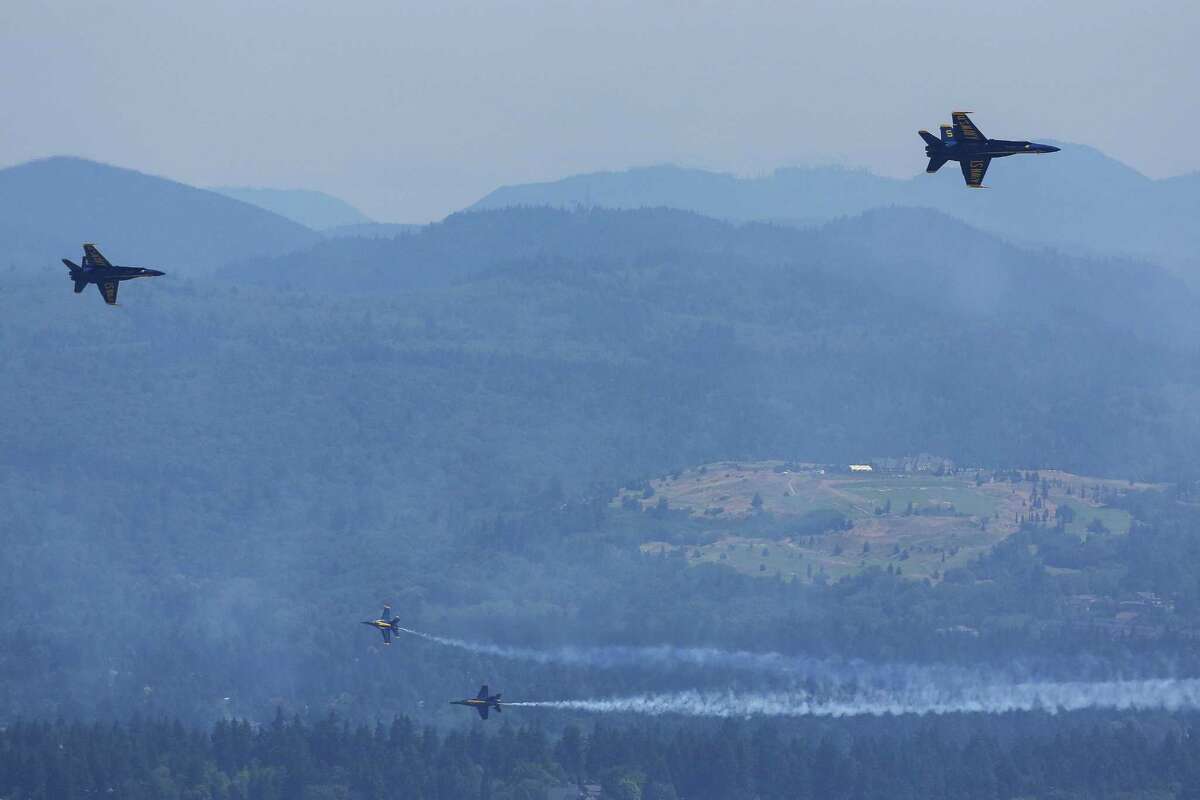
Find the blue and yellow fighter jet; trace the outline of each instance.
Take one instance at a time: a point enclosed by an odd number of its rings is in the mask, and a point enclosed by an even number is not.
[[[385,645],[390,645],[392,640],[392,634],[402,632],[399,625],[400,619],[398,616],[392,616],[392,610],[390,605],[384,605],[380,619],[365,621],[361,623],[367,625],[377,628],[381,632]]]
[[[489,717],[489,709],[495,709],[499,714],[502,710],[500,700],[501,696],[500,692],[494,695],[489,694],[489,688],[485,683],[480,689],[477,697],[456,701],[450,701],[450,704],[462,705],[475,708],[482,720],[487,720]]]
[[[940,126],[941,138],[934,137],[929,131],[922,130],[918,133],[926,143],[925,153],[929,158],[926,173],[936,173],[942,165],[951,160],[959,162],[967,186],[971,188],[984,188],[982,181],[992,159],[1020,154],[1043,154],[1057,152],[1061,148],[1027,141],[1013,141],[986,138],[970,119],[967,112],[952,112],[952,124]]]
[[[138,267],[113,266],[92,243],[84,243],[83,247],[84,253],[81,265],[77,265],[67,259],[62,259],[63,264],[70,270],[70,277],[74,282],[74,293],[81,293],[89,283],[95,284],[104,301],[110,305],[116,305],[119,282],[136,278],[162,276],[166,273],[158,270]]]

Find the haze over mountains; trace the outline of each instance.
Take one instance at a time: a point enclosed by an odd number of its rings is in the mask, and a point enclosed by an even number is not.
[[[1153,260],[1192,280],[1200,280],[1200,207],[1200,174],[1154,181],[1084,145],[1063,145],[1063,152],[1044,157],[1016,157],[994,161],[988,179],[992,191],[965,191],[953,163],[937,174],[899,180],[843,168],[785,168],[759,179],[669,166],[573,176],[554,182],[501,187],[475,203],[471,211],[520,206],[634,208],[669,207],[731,221],[771,221],[803,228],[889,206],[933,208],[1018,244],[1056,247],[1068,253],[1108,257],[1117,254]],[[53,158],[0,170],[0,208],[9,264],[52,263],[90,239],[117,250],[120,261],[170,265],[196,275],[242,260],[304,250],[325,238],[388,238],[411,233],[420,227],[373,222],[344,200],[316,191],[229,187],[208,191],[133,171],[73,158]]]
[[[990,191],[967,191],[955,163],[946,165],[935,175],[919,174],[907,180],[880,177],[863,170],[836,168],[785,168],[763,177],[747,178],[670,165],[566,177],[560,181],[500,187],[470,208],[487,209],[519,205],[539,206],[632,208],[666,206],[731,220],[770,220],[809,225],[879,207],[917,206],[934,208],[1019,243],[1052,245],[1067,251],[1100,255],[1123,254],[1157,260],[1193,277],[1200,273],[1200,227],[1193,222],[1200,217],[1200,174],[1155,181],[1087,146],[1061,143],[1062,152],[1042,157],[1013,157],[994,160],[985,179]],[[914,138],[914,169],[923,165],[918,141]]]
[[[304,249],[328,237],[388,238],[407,235],[420,226],[374,222],[344,201],[318,191],[239,188],[202,189],[166,178],[74,157],[55,157],[0,169],[0,231],[5,247],[0,266],[20,271],[59,268],[63,256],[78,261],[81,242],[95,242],[114,263],[142,266],[159,266],[178,277],[205,275],[242,260],[277,255]]]
[[[212,192],[156,176],[76,158],[58,157],[31,162],[0,170],[0,235],[6,244],[1,263],[21,270],[59,268],[63,256],[77,260],[82,242],[96,242],[115,264],[157,266],[180,275],[202,275],[241,258],[278,253],[308,246],[321,238],[306,227],[257,207]]]
[[[297,189],[283,189],[227,186],[223,187],[212,187],[214,191],[273,212],[314,230],[323,231],[334,228],[369,224],[374,221],[345,201],[320,191]]]

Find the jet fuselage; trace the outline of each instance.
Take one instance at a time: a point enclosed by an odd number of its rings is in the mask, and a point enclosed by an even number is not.
[[[461,705],[475,709],[481,718],[485,720],[489,718],[489,710],[493,709],[499,713],[502,709],[502,705],[500,701],[501,694],[490,694],[486,683],[480,690],[476,697],[455,701],[449,701],[453,705]]]
[[[1032,142],[994,139],[988,139],[981,142],[949,141],[939,145],[927,145],[924,150],[927,157],[941,157],[947,160],[961,161],[986,157],[995,158],[1021,154],[1044,154],[1058,152],[1061,148]]]
[[[101,267],[83,267],[75,265],[67,259],[63,259],[64,264],[71,270],[71,276],[73,280],[89,283],[99,283],[107,281],[123,281],[135,278],[163,276],[165,273],[161,271],[147,268],[115,266]]]
[[[498,704],[494,701],[473,698],[469,699],[454,701],[450,701],[450,704],[462,705],[472,707],[489,707]]]

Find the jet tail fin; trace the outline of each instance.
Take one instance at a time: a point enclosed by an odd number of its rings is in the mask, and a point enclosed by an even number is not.
[[[932,156],[929,161],[926,170],[927,173],[935,173],[946,163],[947,159],[940,156]]]
[[[87,285],[87,280],[74,280],[74,293],[82,293]]]
[[[941,140],[934,136],[929,131],[921,130],[919,132],[920,137],[925,141],[928,146],[940,147],[942,144]]]

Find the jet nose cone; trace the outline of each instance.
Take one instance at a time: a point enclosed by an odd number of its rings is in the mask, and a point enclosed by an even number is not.
[[[1045,146],[1045,152],[1050,153],[1059,152],[1061,148],[1053,146]]]
[[[148,276],[162,276],[166,274],[161,271],[153,269],[145,269],[144,274]]]

